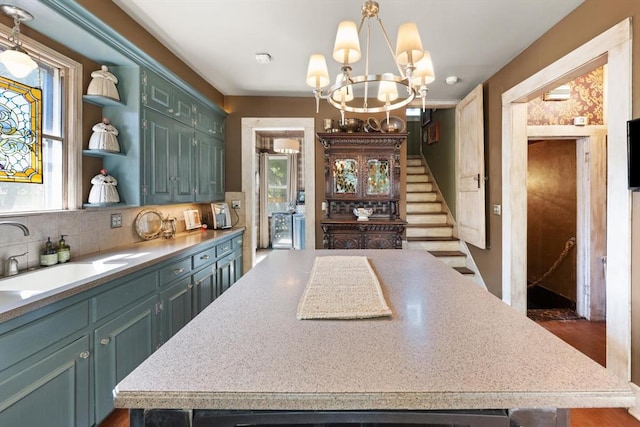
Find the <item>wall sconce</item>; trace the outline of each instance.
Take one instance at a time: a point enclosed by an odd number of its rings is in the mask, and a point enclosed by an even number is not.
[[[22,49],[20,38],[20,26],[21,22],[29,21],[34,19],[33,15],[26,11],[18,7],[10,5],[4,4],[0,6],[1,12],[13,18],[14,22],[14,26],[8,40],[13,43],[13,47],[8,47],[4,52],[0,53],[0,61],[13,76],[20,78],[27,76],[32,71],[38,67],[37,63]]]

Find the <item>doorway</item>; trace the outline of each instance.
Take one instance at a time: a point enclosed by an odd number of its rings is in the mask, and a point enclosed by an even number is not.
[[[503,300],[522,312],[526,312],[526,246],[521,243],[526,241],[526,179],[527,145],[527,131],[527,101],[552,88],[599,65],[608,63],[608,71],[605,82],[609,92],[606,103],[608,115],[606,154],[607,207],[606,212],[606,249],[608,260],[605,276],[606,282],[617,284],[607,289],[606,308],[607,332],[607,367],[621,378],[629,379],[631,364],[631,299],[631,244],[631,196],[627,188],[626,163],[626,121],[631,118],[631,24],[628,18],[507,91],[503,93],[502,136],[502,195],[503,211],[502,222]]]
[[[560,220],[561,224],[543,225],[548,233],[542,233],[542,229],[531,228],[531,215],[537,212],[530,209],[537,196],[528,194],[528,231],[528,236],[527,265],[536,255],[536,248],[530,245],[530,240],[549,235],[553,236],[552,253],[546,255],[547,261],[535,277],[527,273],[528,281],[535,280],[546,273],[546,269],[566,251],[565,260],[559,262],[557,269],[564,272],[564,278],[574,273],[576,277],[570,277],[573,286],[563,294],[576,302],[573,307],[577,316],[592,321],[606,320],[606,280],[604,264],[607,252],[607,130],[604,125],[583,127],[567,126],[528,126],[529,141],[538,141],[539,149],[548,150],[542,157],[564,158],[562,164],[556,163],[552,167],[564,169],[553,172],[555,180],[540,189],[542,200],[538,207],[550,212],[549,219],[553,222]],[[564,200],[551,200],[552,197],[560,197]],[[556,279],[564,280],[561,273]],[[531,308],[529,297],[526,306]],[[568,288],[565,283],[558,286]],[[575,236],[575,242],[568,241]],[[527,187],[531,187],[532,183],[528,182]],[[559,186],[554,191],[553,186]]]
[[[246,247],[244,256],[250,266],[255,264],[258,241],[258,217],[252,213],[256,211],[258,182],[256,163],[256,135],[260,132],[276,132],[293,131],[302,133],[301,149],[304,153],[305,223],[305,239],[308,247],[315,247],[315,180],[314,176],[315,170],[315,122],[313,118],[241,118],[242,161],[242,191],[245,195],[246,212],[251,213],[247,215],[245,237],[249,243]]]

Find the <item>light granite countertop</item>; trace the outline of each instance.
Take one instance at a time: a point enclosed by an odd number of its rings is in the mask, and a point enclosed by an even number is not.
[[[144,409],[151,408],[290,410],[358,410],[367,409],[410,410],[552,407],[557,408],[597,407],[629,407],[635,405],[635,397],[627,383],[453,270],[423,251],[396,250],[344,251],[307,250],[303,251],[274,251],[117,385],[115,392],[115,407]],[[366,255],[378,277],[386,300],[393,313],[390,318],[359,320],[296,320],[296,309],[308,279],[315,257],[324,255]]]
[[[183,251],[221,239],[231,237],[244,231],[242,227],[238,229],[197,231],[179,234],[170,240],[161,238],[119,247],[113,250],[73,258],[70,262],[42,268],[27,272],[22,272],[18,275],[0,279],[0,323],[87,290],[178,255]],[[39,282],[58,280],[60,285],[53,289],[46,289],[46,285]]]

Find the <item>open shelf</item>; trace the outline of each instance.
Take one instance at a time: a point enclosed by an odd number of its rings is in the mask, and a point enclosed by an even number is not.
[[[126,104],[116,99],[98,95],[83,95],[83,100],[92,104],[100,106],[122,106]]]

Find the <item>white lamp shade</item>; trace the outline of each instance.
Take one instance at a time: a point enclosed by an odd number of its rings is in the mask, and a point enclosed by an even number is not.
[[[351,85],[347,85],[340,88],[340,89],[333,92],[332,97],[336,102],[345,103],[352,101],[354,99],[353,90]],[[336,85],[341,83],[343,79],[343,74],[338,74],[336,81]]]
[[[10,73],[14,76],[20,78],[27,76],[32,71],[38,67],[36,62],[28,56],[30,55],[23,52],[9,48],[1,53],[0,54],[0,62],[2,62]]]
[[[392,81],[382,80],[379,85],[377,99],[383,102],[392,102],[398,98],[398,93],[396,83]],[[382,78],[392,78],[394,74],[388,73],[384,73]]]
[[[293,154],[300,152],[300,145],[299,141],[294,139],[288,138],[278,138],[273,140],[273,150],[278,153]]]
[[[396,60],[399,65],[404,66],[418,62],[423,57],[424,52],[416,23],[405,23],[400,25],[398,31],[398,35],[396,47]]]
[[[416,68],[412,75],[412,82],[414,85],[421,86],[431,83],[435,80],[435,76],[433,64],[431,58],[430,51],[424,51],[424,55],[422,59],[415,64]]]
[[[306,83],[310,86],[318,89],[328,85],[330,82],[328,70],[326,62],[324,55],[320,54],[313,54],[310,58],[307,72]]]
[[[356,62],[361,58],[361,54],[357,27],[355,21],[342,21],[339,25],[336,36],[333,53],[333,57],[337,62],[345,64],[351,64]]]

